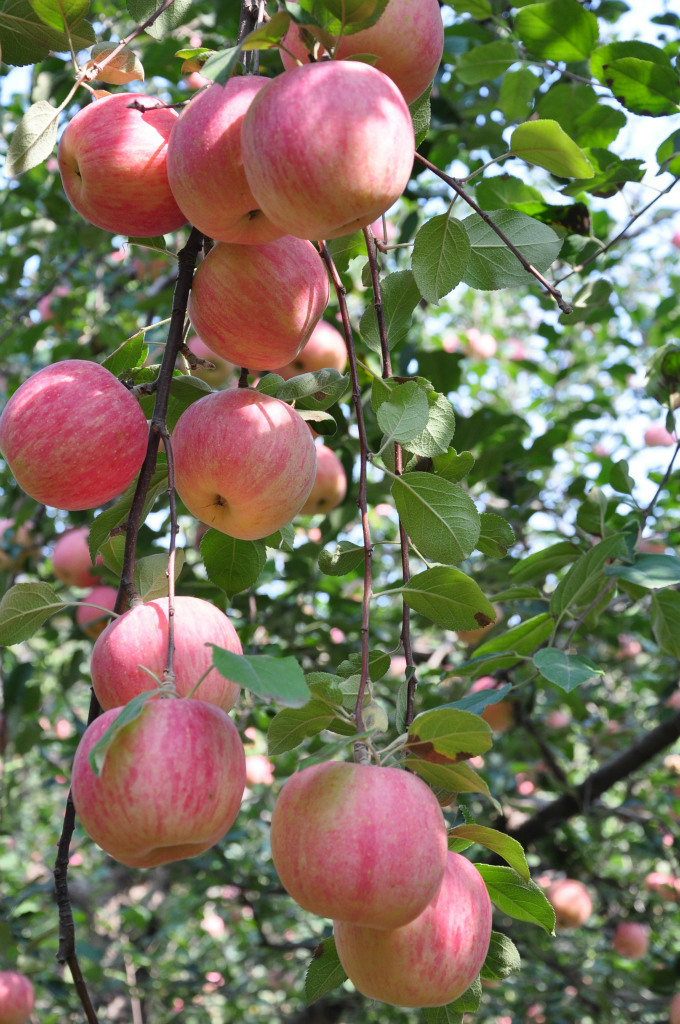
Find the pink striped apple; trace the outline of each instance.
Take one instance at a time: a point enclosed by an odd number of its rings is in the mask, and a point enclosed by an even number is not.
[[[344,336],[326,320],[321,319],[314,328],[306,343],[293,360],[284,366],[277,368],[274,372],[287,380],[294,376],[327,368],[335,369],[342,374],[347,364],[347,350]]]
[[[25,975],[13,970],[0,971],[0,1024],[25,1024],[29,1019],[33,1010],[34,1002],[34,991],[32,983]]]
[[[101,576],[95,574],[88,544],[89,532],[89,527],[85,526],[68,530],[57,538],[52,557],[52,566],[55,577],[68,586],[85,587],[92,586],[100,581]],[[101,556],[98,556],[97,563],[102,564]]]
[[[105,609],[113,610],[117,596],[117,591],[115,587],[108,585],[101,585],[93,588],[85,594],[82,599],[83,603],[78,605],[76,613],[76,621],[85,634],[91,639],[95,639],[105,630],[110,618]]]
[[[321,444],[316,446],[317,465],[315,479],[310,493],[301,510],[301,514],[311,515],[319,513],[325,514],[338,506],[344,499],[347,489],[347,480],[344,468],[336,453],[325,445]]]

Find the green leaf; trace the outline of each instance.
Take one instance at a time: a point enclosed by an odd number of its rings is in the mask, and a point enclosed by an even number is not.
[[[271,757],[298,747],[306,738],[317,735],[328,727],[336,715],[326,702],[313,698],[300,708],[286,708],[276,714],[269,723],[268,732],[268,752]]]
[[[69,53],[69,38],[65,32],[51,27],[44,22],[32,7],[28,0],[5,0],[0,13],[0,45],[3,61],[8,64],[22,66],[40,61],[47,56],[50,51],[61,53]],[[91,24],[81,19],[70,25],[69,35],[76,51],[86,49],[97,41]]]
[[[325,410],[341,399],[351,387],[348,374],[343,374],[332,368],[328,368],[299,375],[283,382],[276,392],[276,397],[285,402],[295,402],[298,409]]]
[[[603,569],[609,559],[622,558],[627,556],[626,540],[623,534],[616,534],[601,541],[578,559],[558,585],[551,598],[550,611],[554,616],[562,616],[568,609],[586,605],[593,596],[593,589],[597,587],[600,579],[604,581]]]
[[[466,85],[476,85],[494,80],[504,73],[518,58],[517,51],[512,43],[504,41],[497,41],[486,44],[474,45],[459,57],[455,69],[455,73],[459,80]]]
[[[88,759],[91,769],[96,776],[100,776],[103,770],[107,754],[113,744],[122,731],[140,717],[148,701],[159,694],[159,689],[157,688],[137,695],[124,705],[120,712],[113,720],[97,742],[89,752]]]
[[[554,120],[536,120],[526,122],[515,129],[510,141],[510,148],[514,155],[530,163],[541,167],[560,177],[569,177],[583,179],[591,178],[594,173],[593,167],[583,152]]]
[[[398,271],[389,275],[381,280],[381,292],[389,349],[396,347],[408,334],[411,324],[413,312],[420,300],[420,292],[411,271]],[[376,311],[372,304],[364,312],[360,320],[359,329],[364,340],[370,349],[379,354],[381,350]]]
[[[671,65],[669,56],[664,50],[647,43],[633,41],[612,43],[595,50],[590,59],[591,72],[600,82],[610,88],[617,100],[627,109],[636,114],[655,117],[676,113],[680,100],[680,84],[676,71]]]
[[[457,14],[470,14],[471,17],[477,20],[484,20],[491,17],[493,13],[490,0],[452,0],[451,5]]]
[[[43,23],[58,31],[63,31],[66,26],[71,26],[83,18],[89,6],[89,0],[29,0],[33,9]]]
[[[454,1008],[455,1004],[448,1004],[443,1006],[423,1008],[423,1014],[427,1024],[462,1024],[463,1017],[462,1012]]]
[[[408,757],[404,763],[407,767],[416,772],[427,782],[431,785],[453,794],[471,792],[479,792],[483,794],[500,810],[500,806],[491,794],[487,784],[467,762],[461,762],[454,764],[436,764],[414,757]]]
[[[480,518],[481,531],[476,546],[478,550],[490,557],[504,557],[515,541],[515,536],[511,527],[502,517],[492,513],[481,513]]]
[[[491,900],[502,912],[515,919],[538,925],[550,934],[554,934],[555,922],[555,914],[542,889],[531,880],[525,881],[511,868],[502,866],[483,864],[476,864],[488,889]]]
[[[531,4],[516,11],[515,30],[523,43],[531,53],[544,60],[571,62],[580,62],[588,58],[598,38],[598,18],[591,12],[586,10],[575,0],[550,0],[545,3]]]
[[[147,556],[137,560],[135,564],[134,575],[135,586],[143,602],[147,602],[168,596],[168,554],[159,553]],[[177,549],[175,553],[175,564],[174,569],[175,583],[179,577],[184,561],[184,549]]]
[[[581,684],[596,676],[604,676],[604,671],[586,657],[567,654],[555,648],[550,647],[538,651],[533,658],[534,665],[545,678],[559,686],[565,691],[570,692]]]
[[[475,462],[474,456],[468,451],[458,453],[453,449],[449,449],[446,453],[439,457],[434,457],[434,469],[436,474],[452,482],[457,482],[465,478],[473,467]]]
[[[483,594],[477,583],[457,569],[448,567],[434,567],[412,576],[408,583],[388,593],[401,593],[405,602],[415,611],[426,616],[443,628],[452,630],[480,628],[495,620],[496,614],[493,606]]]
[[[324,6],[337,20],[344,28],[345,34],[352,34],[372,26],[379,20],[387,5],[388,0],[324,0]]]
[[[327,247],[337,270],[341,273],[346,273],[351,260],[357,257],[367,258],[365,240],[362,230],[328,240]]]
[[[337,987],[345,981],[347,976],[338,958],[334,938],[330,937],[323,940],[315,949],[305,977],[305,1000],[307,1005],[312,1003],[328,992]]]
[[[425,222],[415,236],[411,262],[414,278],[422,296],[430,303],[438,304],[439,300],[450,292],[462,279],[466,269],[470,253],[470,241],[466,230],[461,222],[452,217],[450,209],[446,214],[434,217]]]
[[[245,51],[256,50],[264,50],[276,48],[285,35],[290,24],[290,16],[284,11],[278,11],[266,22],[248,34],[241,43],[241,49]]]
[[[407,532],[418,549],[426,559],[452,565],[459,563],[471,554],[476,547],[480,531],[480,517],[472,498],[457,485],[430,473],[412,472],[393,480],[392,493],[397,510]]]
[[[150,27],[145,30],[149,35],[158,40],[162,40],[170,36],[174,29],[184,24],[192,5],[192,0],[173,0],[172,4],[162,13]],[[133,20],[140,24],[148,19],[161,4],[157,0],[126,0],[128,12]]]
[[[213,664],[224,677],[235,682],[266,700],[272,700],[279,704],[294,708],[301,707],[309,700],[310,694],[301,668],[293,657],[275,657],[267,655],[239,655],[221,648],[215,645],[211,645],[213,649]]]
[[[455,430],[455,415],[449,399],[444,395],[434,391],[425,391],[429,407],[429,412],[427,424],[423,431],[405,443],[404,447],[413,454],[431,458],[448,453],[448,447]]]
[[[98,515],[93,522],[90,530],[88,543],[93,563],[101,545],[107,538],[111,531],[125,522],[129,513],[136,488],[135,480],[118,499],[115,504]],[[143,508],[140,523],[144,521],[156,500],[162,493],[166,493],[168,485],[167,467],[163,466],[152,475]]]
[[[213,529],[209,529],[201,540],[200,550],[209,580],[226,592],[230,598],[234,595],[254,586],[264,567],[267,559],[266,546],[263,541],[247,541],[233,538]]]
[[[5,162],[4,173],[7,178],[19,175],[42,163],[52,152],[56,141],[57,131],[58,110],[46,101],[40,100],[29,107],[13,133]]]
[[[502,857],[521,877],[528,881],[531,877],[523,848],[518,841],[503,833],[491,828],[474,824],[465,824],[449,829],[449,838],[461,838],[483,846]]]
[[[299,413],[302,418],[312,426],[316,433],[322,436],[333,436],[337,431],[337,422],[331,414],[323,411],[299,409]]]
[[[478,716],[469,712],[447,708],[439,708],[419,714],[411,724],[405,746],[408,752],[420,759],[437,764],[451,764],[485,753],[492,745],[491,729],[485,721]]]
[[[481,981],[479,975],[464,993],[448,1005],[440,1008],[451,1013],[472,1013],[478,1010],[482,996],[482,990]]]
[[[651,628],[657,643],[663,652],[680,661],[680,592],[665,590],[652,595],[650,613],[651,611]]]
[[[364,548],[347,541],[339,541],[333,551],[325,549],[320,552],[318,560],[319,569],[322,573],[332,576],[343,576],[352,571],[364,562]]]
[[[515,71],[509,71],[503,76],[499,92],[499,106],[505,115],[508,122],[523,121],[529,117],[536,92],[541,81],[529,68],[523,67]]]
[[[415,138],[415,147],[417,150],[427,136],[429,132],[431,116],[431,106],[430,102],[431,90],[430,85],[420,96],[409,105],[409,109],[413,125]]]
[[[0,602],[0,646],[10,646],[24,641],[30,638],[50,616],[66,607],[64,603],[47,583],[39,582],[17,584],[9,589],[3,596]]]
[[[485,689],[466,694],[465,696],[445,706],[459,709],[469,711],[479,716],[487,706],[491,704],[495,704],[506,698],[511,689],[511,685],[507,684],[495,689]],[[456,671],[461,671],[458,667]]]
[[[475,658],[491,654],[513,651],[520,655],[528,655],[545,641],[551,634],[554,623],[552,616],[548,613],[541,613],[482,643],[475,651]]]
[[[238,64],[241,53],[241,48],[236,46],[217,51],[205,61],[201,70],[201,74],[213,80],[219,84],[223,85],[227,82],[234,72]]]
[[[680,584],[680,559],[676,556],[660,554],[648,554],[644,553],[636,556],[633,565],[621,566],[605,566],[605,575],[624,579],[648,589],[656,590]]]
[[[548,547],[523,558],[510,569],[510,575],[518,582],[544,577],[575,561],[581,553],[578,547],[567,541],[562,541]]]
[[[414,438],[423,431],[427,424],[429,416],[429,404],[425,393],[415,381],[409,381],[392,389],[389,399],[381,404],[377,412],[377,421],[384,435],[381,446],[381,451],[392,443],[405,443]]]
[[[462,222],[468,232],[472,247],[470,258],[464,280],[470,287],[487,290],[528,284],[529,276],[517,259],[498,235],[479,215],[473,214]],[[561,239],[548,227],[518,211],[507,209],[489,212],[490,218],[503,232],[534,268],[544,274],[558,255],[562,244]]]
[[[102,361],[102,365],[110,371],[114,376],[119,377],[129,370],[140,366],[146,357],[148,351],[144,334],[140,333],[125,341]]]
[[[176,259],[177,254],[168,249],[163,235],[158,236],[140,237],[128,236],[128,244],[137,246],[159,252],[172,258]]]
[[[492,931],[490,944],[484,965],[481,970],[480,977],[486,980],[503,980],[511,974],[521,970],[521,960],[518,952],[513,942],[504,934]]]
[[[118,577],[121,576],[124,560],[125,538],[124,534],[120,534],[111,537],[100,546],[99,551],[105,566]]]
[[[506,173],[483,179],[476,188],[475,198],[483,210],[491,210],[514,206],[539,206],[543,200],[539,190],[527,184],[520,179]]]
[[[656,153],[656,158],[659,166],[658,175],[666,172],[676,176],[680,176],[680,130],[675,130],[658,147]]]

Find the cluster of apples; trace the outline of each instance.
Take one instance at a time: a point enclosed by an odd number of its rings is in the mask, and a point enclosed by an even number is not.
[[[447,833],[442,811],[432,791],[417,777],[398,768],[329,761],[302,770],[287,781],[278,796],[272,816],[271,843],[274,864],[284,887],[302,908],[332,920],[338,956],[350,980],[363,995],[395,1005],[410,1007],[445,1005],[460,996],[479,974],[489,947],[492,919],[489,895],[479,872],[466,858],[447,850]]]

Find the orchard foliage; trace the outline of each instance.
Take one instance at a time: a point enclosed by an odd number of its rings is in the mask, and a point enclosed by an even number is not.
[[[348,492],[327,515],[299,515],[271,535],[242,538],[202,527],[175,495],[168,473],[172,445],[151,457],[185,410],[209,393],[204,367],[188,347],[159,374],[165,344],[180,346],[194,260],[210,248],[189,226],[160,237],[115,236],[82,220],[66,199],[55,157],[57,138],[95,91],[132,91],[182,109],[199,74],[222,84],[239,74],[282,75],[282,50],[299,27],[306,52],[380,24],[387,0],[217,1],[169,0],[158,17],[151,1],[6,0],[0,11],[5,178],[0,227],[0,387],[3,407],[24,380],[60,360],[100,362],[131,390],[153,427],[146,483],[91,511],[60,512],[28,497],[2,462],[0,499],[2,823],[0,827],[0,969],[29,976],[41,1024],[88,1021],[205,1024],[212,1021],[458,1021],[643,1022],[665,1021],[680,976],[680,752],[680,580],[676,408],[680,404],[679,241],[672,222],[680,170],[679,14],[650,16],[622,0],[521,2],[457,0],[441,3],[445,50],[431,88],[410,103],[417,153],[405,191],[380,224],[318,244],[331,287],[324,318],[348,337],[350,367],[261,373],[278,365],[245,367],[241,383],[295,407],[340,459]],[[246,748],[246,795],[232,831],[198,857],[147,869],[125,867],[105,855],[80,828],[63,831],[58,863],[60,912],[55,905],[53,871],[75,749],[89,719],[92,645],[75,618],[89,594],[56,578],[52,558],[58,539],[70,528],[86,529],[101,585],[146,602],[176,594],[207,600],[229,615],[244,653],[213,647],[216,670],[244,689],[231,715]],[[445,810],[449,848],[475,862],[494,905],[494,931],[480,977],[448,1007],[402,1010],[364,1000],[344,978],[328,921],[300,910],[283,889],[272,864],[268,833],[276,794],[297,768],[355,756],[405,766],[431,787]],[[246,275],[251,306],[281,317],[281,286],[267,273]],[[578,883],[581,903],[554,912],[544,893],[569,878]],[[638,960],[616,936],[623,924],[642,926]],[[145,701],[123,711],[131,735]],[[167,385],[167,412],[154,418],[157,395]]]

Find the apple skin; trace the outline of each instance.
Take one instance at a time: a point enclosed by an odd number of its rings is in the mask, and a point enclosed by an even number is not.
[[[644,444],[648,447],[667,447],[677,444],[677,439],[675,435],[670,433],[663,424],[652,424],[644,431]]]
[[[104,630],[108,623],[108,617],[100,608],[107,608],[113,611],[117,595],[117,589],[107,584],[95,587],[83,596],[82,600],[99,606],[99,608],[92,608],[85,605],[79,605],[76,612],[76,621],[87,637],[95,640]]]
[[[0,417],[0,448],[19,486],[36,501],[63,510],[92,509],[117,496],[133,481],[146,455],[148,429],[144,414],[138,402],[122,383],[100,364],[83,360],[64,360],[44,367],[25,381],[10,398]]]
[[[344,372],[347,362],[347,351],[344,337],[338,330],[325,320],[321,319],[316,325],[304,346],[291,362],[273,371],[287,380],[295,376],[308,372],[313,372],[326,368],[336,369],[340,373]]]
[[[230,362],[224,359],[211,350],[199,336],[195,335],[187,339],[187,344],[193,353],[200,358],[208,360],[214,363],[216,369],[212,370],[199,366],[190,371],[190,375],[202,380],[217,389],[237,383],[236,372],[236,367]]]
[[[92,573],[93,567],[88,544],[89,527],[84,526],[69,530],[59,536],[56,542],[52,557],[52,564],[54,576],[68,586],[83,587],[91,587],[101,581],[101,576]],[[101,556],[97,556],[97,564],[102,564]]]
[[[403,97],[392,81],[374,68],[356,61],[333,61],[297,66],[270,81],[254,98],[242,123],[242,151],[245,171],[252,192],[266,216],[288,234],[310,239],[334,238],[370,224],[400,197],[411,175],[415,145],[411,116]]]
[[[624,922],[618,924],[613,937],[612,944],[614,949],[619,955],[633,959],[640,959],[645,956],[649,948],[649,930],[646,925],[638,922]]]
[[[427,1007],[445,1005],[463,994],[477,976],[485,960],[490,941],[492,922],[491,902],[481,875],[471,862],[457,853],[449,852],[444,876],[440,887],[420,915],[402,927],[380,930],[334,920],[334,935],[339,958],[352,983],[366,997],[403,1007]]]
[[[546,891],[546,896],[555,911],[557,925],[563,928],[570,928],[582,926],[592,913],[592,901],[588,891],[584,884],[577,880],[569,879],[563,879],[552,883]]]
[[[307,341],[329,302],[328,278],[319,253],[309,241],[288,236],[262,245],[236,245],[221,243],[214,247],[200,265],[194,277],[188,304],[188,314],[197,333],[216,354],[238,366],[244,366],[251,370],[267,370],[291,361]],[[275,301],[263,302],[263,283]]]
[[[447,843],[446,828],[442,812],[432,791],[416,776],[400,769],[341,762],[327,762],[306,768],[290,777],[282,788],[274,807],[271,825],[272,860],[284,887],[301,907],[320,916],[353,922],[375,929],[391,929],[407,923],[420,914],[440,886],[446,864]]]
[[[514,724],[514,714],[512,703],[508,701],[500,701],[495,704],[491,704],[484,708],[481,716],[493,731],[500,733],[507,731]],[[493,676],[484,676],[477,679],[470,688],[470,693],[496,688],[496,682]]]
[[[113,858],[131,867],[150,867],[194,856],[213,846],[232,826],[240,806],[245,786],[245,753],[234,723],[222,709],[197,699],[149,699],[140,716],[118,735],[109,750],[101,775],[95,776],[87,759],[90,751],[122,709],[118,707],[105,712],[87,728],[76,751],[72,775],[72,793],[77,814],[90,837]]]
[[[177,492],[189,511],[201,521],[237,539],[254,540],[268,536],[286,524],[300,511],[313,486],[316,468],[316,449],[305,420],[288,404],[250,389],[240,388],[211,393],[193,403],[179,418],[172,435]]]
[[[16,971],[0,971],[0,1024],[25,1024],[29,1019],[34,1006],[34,991],[32,983],[26,976]]]
[[[175,200],[168,181],[166,158],[168,141],[172,127],[178,116],[174,108],[156,108],[157,98],[131,93],[120,93],[100,99],[81,109],[67,125],[60,140],[57,157],[64,189],[71,204],[85,220],[115,234],[143,237],[160,235],[179,229],[187,221]],[[145,112],[128,108],[133,99],[153,108]]]
[[[102,708],[106,710],[126,704],[138,694],[154,688],[154,681],[138,666],[143,665],[162,680],[167,656],[168,616],[168,598],[161,598],[132,608],[110,623],[99,636],[92,650],[91,669],[93,689]],[[242,654],[242,647],[232,623],[224,613],[207,601],[192,596],[176,596],[175,601],[174,636],[175,646],[173,665],[176,675],[175,686],[180,697],[185,697],[201,676],[212,664],[212,643],[238,654]],[[240,685],[227,680],[213,668],[203,681],[193,697],[216,705],[227,711],[232,708],[240,692]]]
[[[680,1024],[680,993],[677,993],[672,999],[669,1008],[669,1020],[670,1024]]]
[[[246,112],[257,92],[267,85],[268,79],[251,74],[230,79],[225,85],[212,84],[194,98],[184,109],[173,125],[168,144],[167,165],[169,183],[174,196],[189,222],[214,240],[242,244],[259,244],[279,238],[284,232],[272,224],[259,208],[252,194],[244,172],[241,151],[241,125]]]
[[[325,514],[338,506],[344,500],[347,490],[347,480],[343,464],[333,450],[322,444],[316,446],[317,465],[315,479],[310,493],[305,503],[300,510],[300,514],[313,515],[318,513]]]
[[[353,34],[344,36],[335,53],[336,59],[345,59],[356,54],[372,54],[379,57],[375,67],[395,82],[407,103],[411,103],[421,95],[433,80],[442,56],[444,44],[444,30],[438,0],[389,0],[387,7],[376,24]],[[292,24],[282,42],[295,56],[305,62],[309,60],[307,48],[300,40],[295,26]],[[282,60],[286,70],[294,66],[294,60],[281,49]]]

